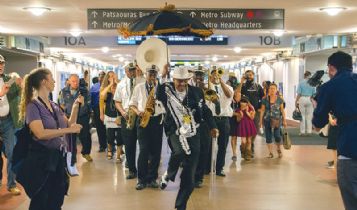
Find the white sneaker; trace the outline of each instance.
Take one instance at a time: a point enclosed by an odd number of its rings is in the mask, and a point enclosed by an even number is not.
[[[79,176],[79,174],[78,170],[76,166],[76,162],[73,166],[71,164],[72,154],[71,152],[67,152],[66,157],[66,159],[67,169],[70,176]]]
[[[168,181],[167,175],[167,171],[163,174],[165,175],[162,175],[159,185],[160,189],[163,190],[167,187],[168,183],[169,179]]]

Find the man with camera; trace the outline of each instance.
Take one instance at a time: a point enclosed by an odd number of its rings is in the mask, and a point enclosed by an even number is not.
[[[328,123],[329,114],[331,111],[337,119],[337,125],[340,130],[337,141],[338,162],[337,167],[337,178],[344,204],[346,210],[355,210],[357,206],[357,139],[356,141],[357,133],[357,74],[352,72],[352,57],[348,54],[340,51],[331,55],[328,59],[328,73],[331,79],[320,87],[317,94],[317,106],[313,114],[313,121],[312,121],[316,131],[318,131]]]
[[[69,86],[62,89],[60,99],[60,104],[68,118],[72,111],[73,104],[79,95],[82,95],[84,98],[84,104],[81,106],[78,118],[78,124],[82,125],[82,128],[79,134],[79,138],[82,145],[82,149],[81,153],[84,158],[89,162],[94,161],[90,155],[92,143],[90,132],[89,122],[90,114],[90,95],[85,82],[82,78],[80,83],[80,80],[78,74],[71,74],[69,78]],[[72,164],[76,163],[76,135],[72,135]]]
[[[264,96],[264,91],[262,87],[258,83],[254,82],[254,72],[251,70],[247,70],[241,79],[241,83],[238,86],[238,91],[241,92],[242,97],[243,95],[247,97],[249,101],[253,106],[255,110],[257,113],[254,118],[254,123],[256,128],[258,129],[259,127],[259,123],[260,119],[259,118],[260,114],[258,113],[261,106],[262,100]],[[254,141],[256,137],[257,136],[253,136],[252,139],[252,152],[254,155]]]
[[[312,100],[311,100],[316,91],[315,87],[312,87],[308,82],[309,77],[310,79],[311,73],[307,70],[304,74],[304,80],[300,82],[298,86],[297,91],[298,94],[295,102],[295,106],[299,109],[302,115],[302,119],[300,123],[300,135],[302,136],[307,135],[311,135],[312,131],[312,117],[313,107]]]

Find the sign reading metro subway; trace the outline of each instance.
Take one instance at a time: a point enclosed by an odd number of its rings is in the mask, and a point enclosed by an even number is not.
[[[246,30],[267,29],[271,30],[284,29],[284,9],[187,9],[183,10],[177,10],[177,11],[189,16],[200,21],[209,28],[221,30]],[[88,29],[109,30],[117,29],[118,27],[127,26],[136,20],[136,19],[144,17],[158,10],[151,9],[87,9]]]

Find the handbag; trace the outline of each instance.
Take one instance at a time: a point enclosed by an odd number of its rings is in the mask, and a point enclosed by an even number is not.
[[[282,132],[283,136],[282,134],[283,141],[283,145],[284,149],[288,150],[291,149],[291,141],[290,137],[288,133],[285,129],[282,129]]]
[[[293,113],[292,118],[295,120],[302,121],[302,115],[300,110],[297,106]]]
[[[271,128],[275,129],[280,127],[280,119],[272,118],[270,118],[270,122]]]
[[[280,119],[278,118],[273,118],[272,115],[272,111],[270,102],[270,98],[268,96],[269,109],[270,115],[269,120],[270,118],[270,124],[271,128],[275,129],[280,127]]]

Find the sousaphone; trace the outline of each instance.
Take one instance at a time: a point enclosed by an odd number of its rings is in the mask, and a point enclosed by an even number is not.
[[[169,59],[170,53],[168,47],[166,43],[160,39],[156,38],[149,38],[140,44],[136,52],[136,58],[137,64],[140,68],[145,74],[146,68],[147,68],[153,65],[156,65],[160,70],[159,75],[161,75],[163,69],[166,64],[169,63]]]

